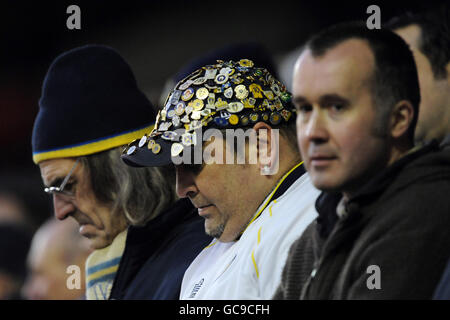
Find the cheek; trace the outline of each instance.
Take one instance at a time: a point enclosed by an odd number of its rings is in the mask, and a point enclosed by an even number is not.
[[[198,177],[196,184],[202,197],[217,206],[221,211],[233,206],[239,200],[236,197],[240,196],[242,189],[242,186],[248,184],[248,181],[244,181],[242,176],[235,174],[234,170],[227,171],[227,167],[238,165],[224,165],[218,165],[218,169],[214,171],[214,175],[209,174],[202,176],[203,171]]]
[[[361,161],[361,159],[365,157],[371,153],[371,148],[373,137],[369,127],[361,125],[362,122],[347,125],[340,128],[339,131],[335,131],[334,142],[337,148],[339,154],[339,158],[343,161],[347,163],[352,163]]]
[[[205,198],[210,201],[214,203],[218,200],[225,191],[226,186],[222,180],[222,175],[220,171],[210,172],[208,167],[205,167],[195,179],[195,184],[201,197]]]
[[[364,143],[364,138],[361,133],[361,131],[356,131],[350,130],[353,128],[348,128],[349,130],[345,130],[340,134],[337,142],[339,146],[340,150],[344,152],[344,154],[351,157],[353,154],[353,156],[360,152],[360,147],[365,144]],[[357,134],[352,134],[352,132],[360,132]]]
[[[419,83],[421,96],[421,101],[420,105],[426,109],[431,102],[432,104],[432,99],[435,93],[433,86],[433,82],[434,78],[431,67],[424,56],[421,54],[416,55],[416,60],[419,79]]]
[[[300,152],[302,152],[302,131],[301,121],[299,117],[297,117],[296,122],[296,130],[297,140],[297,144],[299,148]]]
[[[93,192],[89,184],[88,184],[84,182],[78,184],[77,188],[76,201],[77,206],[80,210],[84,212],[87,211],[91,211],[91,208],[95,206],[95,204],[93,200],[92,201],[93,196]]]
[[[421,107],[426,110],[427,109],[429,104],[430,104],[430,98],[432,98],[432,94],[430,97],[431,90],[432,92],[432,88],[430,85],[430,79],[426,79],[428,78],[425,76],[423,76],[419,78],[419,82],[421,97],[420,107]]]
[[[297,128],[296,132],[297,136],[297,144],[301,155],[303,160],[306,160],[309,141],[304,131],[304,127],[298,124],[298,119],[297,122]]]
[[[349,137],[349,146],[346,152],[345,163],[346,161],[346,172],[353,176],[357,176],[371,171],[375,168],[379,166],[381,159],[383,159],[386,154],[383,146],[385,145],[381,139],[367,133],[363,136],[353,137],[353,140]]]

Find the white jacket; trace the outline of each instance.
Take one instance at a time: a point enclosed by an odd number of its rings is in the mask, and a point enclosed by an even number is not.
[[[298,175],[304,172],[303,166],[298,165],[285,175],[279,184],[280,189],[287,189],[276,199],[272,199],[276,189],[267,197],[255,215],[256,219],[251,222],[238,241],[227,243],[222,243],[216,239],[200,253],[185,272],[181,288],[180,299],[271,299],[281,280],[281,275],[291,244],[298,239],[306,227],[316,218],[315,201],[320,192],[313,186],[307,173],[303,174],[293,182],[287,182],[293,179],[284,179],[290,175]],[[265,207],[265,208],[258,217],[260,210]]]

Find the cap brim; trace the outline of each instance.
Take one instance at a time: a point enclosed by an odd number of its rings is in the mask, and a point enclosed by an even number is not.
[[[159,152],[155,154],[152,150],[147,148],[147,145],[141,148],[137,147],[134,153],[130,155],[126,154],[127,153],[122,154],[121,158],[127,165],[135,167],[157,167],[172,164],[171,150],[172,142],[163,139],[159,137],[153,140],[160,145],[161,148]]]

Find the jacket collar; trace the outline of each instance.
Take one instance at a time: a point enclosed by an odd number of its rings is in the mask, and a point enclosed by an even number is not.
[[[306,172],[304,166],[303,162],[301,162],[301,163],[295,166],[292,171],[287,173],[284,177],[284,179],[279,182],[279,184],[272,197],[273,199],[277,199],[283,195],[295,181],[296,181]]]
[[[298,164],[289,170],[278,182],[274,188],[265,199],[258,209],[256,213],[250,221],[245,228],[240,234],[238,240],[240,237],[247,229],[261,214],[265,209],[272,201],[277,199],[283,195],[295,181],[296,181],[306,172],[304,166],[303,161]]]

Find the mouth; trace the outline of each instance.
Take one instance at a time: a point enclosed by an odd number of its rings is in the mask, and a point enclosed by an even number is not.
[[[311,156],[310,159],[311,166],[318,167],[324,167],[330,165],[332,161],[336,160],[337,158],[336,156],[322,155],[313,155],[315,156]]]
[[[92,237],[95,231],[95,227],[91,224],[86,223],[84,224],[80,224],[79,231],[80,234],[85,237],[88,238]]]
[[[95,232],[97,228],[91,220],[86,216],[77,212],[77,214],[74,214],[73,217],[77,222],[79,225],[79,233],[83,236],[87,238],[90,238]]]
[[[208,209],[213,207],[214,205],[212,204],[208,204],[210,205],[201,206],[197,207],[198,211],[198,214],[201,216],[206,216],[208,213]]]

